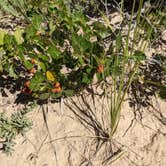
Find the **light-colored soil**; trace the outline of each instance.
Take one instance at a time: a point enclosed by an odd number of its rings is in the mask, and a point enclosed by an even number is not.
[[[24,137],[20,136],[16,138],[16,143],[15,150],[12,156],[7,156],[4,154],[0,153],[0,165],[7,166],[80,166],[78,165],[87,166],[131,166],[135,165],[140,166],[162,166],[166,165],[166,117],[166,111],[165,113],[166,103],[158,99],[153,101],[154,108],[144,109],[139,111],[135,111],[128,106],[127,102],[123,103],[122,112],[118,129],[111,142],[103,137],[106,136],[104,132],[108,132],[109,123],[108,104],[106,99],[96,96],[94,102],[92,97],[85,93],[83,96],[85,101],[79,97],[74,97],[71,99],[65,99],[61,105],[58,103],[44,105],[43,107],[40,106],[36,107],[34,111],[28,113],[28,117],[33,120],[33,127]],[[16,111],[20,106],[9,103],[8,107],[4,105],[0,107],[1,111]],[[46,116],[46,120],[45,122],[44,122],[43,108]],[[8,100],[8,98],[0,98],[4,102]],[[47,129],[46,121],[49,127]]]

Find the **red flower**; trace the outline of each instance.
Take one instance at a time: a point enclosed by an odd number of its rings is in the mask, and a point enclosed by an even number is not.
[[[53,88],[51,91],[54,93],[58,93],[62,91],[61,87],[59,86],[60,87]]]
[[[103,73],[104,69],[104,68],[103,64],[99,64],[97,70],[98,73]]]

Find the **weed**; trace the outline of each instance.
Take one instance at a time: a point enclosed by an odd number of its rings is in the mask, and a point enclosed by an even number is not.
[[[6,113],[1,113],[0,116],[0,137],[3,141],[1,142],[3,146],[2,147],[3,152],[7,154],[11,154],[13,150],[13,146],[15,145],[14,140],[16,137],[16,136],[20,134],[23,135],[30,129],[31,129],[32,123],[30,120],[25,117],[25,114],[32,110],[32,109],[34,106],[35,105],[30,105],[29,108],[26,108],[21,111],[17,112],[12,114],[11,117],[8,117],[4,114]]]

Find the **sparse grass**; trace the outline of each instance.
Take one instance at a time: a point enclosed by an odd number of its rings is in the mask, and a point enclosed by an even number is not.
[[[155,19],[159,23],[164,18],[160,17],[159,19],[158,14],[151,17],[151,12],[153,16],[153,12],[149,9],[144,13],[142,13],[143,7],[143,0],[140,0],[138,10],[135,14],[134,8],[135,9],[136,0],[134,0],[130,18],[127,25],[128,29],[124,32],[121,29],[116,35],[116,45],[113,52],[111,56],[115,55],[114,62],[112,66],[113,69],[111,74],[111,78],[110,95],[107,94],[110,105],[110,120],[111,124],[110,129],[110,138],[112,138],[117,129],[120,118],[121,112],[121,107],[133,81],[139,78],[140,68],[142,64],[146,59],[145,48],[151,47],[151,43],[156,39],[152,37],[157,35],[156,28],[157,30]],[[110,29],[113,30],[109,23],[107,16],[103,14],[104,20]],[[142,27],[146,27],[146,31],[142,35],[141,31]],[[123,12],[123,1],[121,1],[121,8],[119,11]],[[156,3],[159,5],[157,11],[159,11],[161,7],[159,1]],[[166,93],[163,89],[166,86],[162,86],[162,90],[162,92]],[[152,21],[148,21],[148,28],[147,25],[147,20],[154,20]],[[161,28],[163,25],[158,26]],[[125,16],[122,14],[123,18]],[[146,22],[145,18],[146,17]]]

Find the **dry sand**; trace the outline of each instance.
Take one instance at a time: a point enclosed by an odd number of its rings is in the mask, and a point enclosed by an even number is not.
[[[16,144],[14,153],[10,157],[0,152],[0,165],[5,166],[111,166],[131,166],[135,165],[140,166],[166,166],[166,117],[166,103],[156,98],[153,102],[154,108],[143,109],[138,111],[135,111],[128,106],[127,102],[124,103],[122,107],[122,112],[118,129],[111,142],[106,137],[108,132],[109,124],[108,104],[105,98],[95,96],[95,101],[87,92],[83,96],[85,101],[80,97],[74,97],[71,99],[65,99],[61,106],[57,103],[44,105],[43,107],[39,106],[27,115],[33,122],[33,127],[24,137],[20,136],[15,139]],[[9,112],[13,112],[20,108],[20,105],[16,105],[9,102],[7,98],[1,98],[1,101],[8,103],[0,106],[1,112],[5,110]],[[43,111],[46,113],[47,125],[44,120],[43,115]]]

